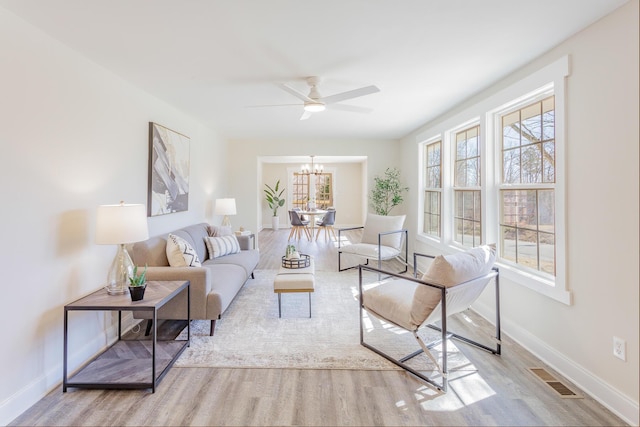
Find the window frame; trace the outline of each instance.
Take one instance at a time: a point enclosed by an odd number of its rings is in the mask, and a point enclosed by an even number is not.
[[[422,183],[421,200],[420,204],[422,207],[421,211],[420,230],[427,236],[438,240],[442,238],[443,228],[442,214],[443,208],[442,204],[443,200],[443,170],[444,144],[442,138],[433,138],[422,144],[421,161],[420,169],[422,173]],[[425,232],[426,214],[426,193],[438,193],[438,212],[435,214],[438,218],[438,233],[434,234]],[[439,187],[429,186],[427,177],[430,168],[436,166],[428,164],[428,147],[439,144],[440,155],[439,172]],[[432,212],[430,215],[434,215]]]
[[[453,223],[453,229],[451,230],[452,240],[452,244],[464,249],[468,249],[480,245],[485,242],[484,231],[484,220],[483,209],[485,202],[483,199],[484,167],[483,163],[484,151],[482,148],[485,142],[482,134],[482,127],[478,121],[474,121],[449,132],[450,136],[450,144],[451,160],[448,165],[453,176],[452,185],[453,196],[451,201],[452,207],[451,215]],[[458,158],[458,135],[464,132],[466,133],[473,129],[477,129],[477,152],[475,156],[471,157]],[[462,161],[467,163],[471,159],[477,159],[477,166],[480,170],[476,178],[478,182],[474,185],[458,185],[458,163]],[[466,193],[471,193],[474,207],[476,203],[476,195],[479,195],[480,202],[479,218],[475,218],[475,207],[472,219],[465,218],[464,212],[460,215],[458,211],[457,199],[458,194],[462,195],[463,201],[461,209],[464,211],[464,201]],[[480,229],[478,245],[476,245],[476,236],[474,232],[471,237],[472,241],[471,246],[465,244],[464,233],[461,241],[456,240],[457,232],[457,225],[458,221],[467,222],[472,222],[474,231],[476,227],[475,224],[479,224]],[[469,178],[465,176],[465,181]],[[464,141],[468,141],[467,137]]]
[[[554,165],[554,182],[543,181],[534,183],[521,182],[519,183],[503,183],[503,176],[504,169],[503,164],[503,156],[504,150],[502,136],[498,135],[498,131],[502,132],[503,126],[503,117],[553,96],[555,105],[555,98],[553,85],[548,85],[532,93],[527,97],[523,97],[518,103],[510,104],[508,108],[502,109],[497,109],[492,112],[494,117],[495,141],[494,140],[496,156],[495,162],[496,168],[496,184],[498,196],[499,211],[498,220],[498,229],[502,227],[501,219],[503,206],[500,194],[502,191],[529,190],[554,190],[554,211],[558,202],[555,196],[556,188],[555,174],[558,168]],[[526,267],[516,262],[500,257],[500,262],[527,271],[535,276],[539,276],[546,280],[554,282],[557,274],[557,261],[554,253],[554,270],[556,270],[556,276],[542,271]],[[557,164],[556,145],[556,139],[554,134],[554,164]],[[500,247],[501,239],[499,229],[498,236],[498,254],[502,253],[503,248]],[[555,240],[556,236],[555,215],[554,216],[554,251],[555,253]],[[555,118],[554,120],[554,130],[555,128]],[[520,173],[522,176],[522,169]]]

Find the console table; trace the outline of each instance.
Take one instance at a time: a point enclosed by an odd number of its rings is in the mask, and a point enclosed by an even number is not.
[[[144,299],[140,301],[131,301],[129,294],[117,295],[110,295],[103,288],[64,306],[63,392],[67,392],[67,387],[121,389],[141,389],[150,388],[154,392],[158,384],[190,342],[190,281],[148,281],[145,292]],[[68,319],[70,311],[118,311],[118,338],[113,344],[70,377],[67,373],[68,353]],[[186,292],[187,324],[187,340],[177,340],[157,341],[157,318],[158,310],[181,292]],[[151,339],[137,340],[122,340],[122,311],[152,311],[153,332]]]

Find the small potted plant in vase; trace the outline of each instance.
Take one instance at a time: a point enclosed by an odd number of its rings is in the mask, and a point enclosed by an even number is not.
[[[146,277],[147,267],[145,264],[145,268],[143,272],[139,274],[137,273],[138,267],[136,266],[134,267],[133,274],[129,279],[129,289],[132,302],[133,301],[138,301],[143,299],[146,286]]]

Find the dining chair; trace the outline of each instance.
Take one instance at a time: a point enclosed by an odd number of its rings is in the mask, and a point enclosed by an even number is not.
[[[308,221],[304,224],[296,210],[290,210],[289,213],[292,228],[288,238],[289,241],[294,235],[298,241],[300,239],[303,231],[307,238],[307,240],[311,241],[311,234],[307,225]]]
[[[300,214],[301,211],[302,213],[302,209],[298,207],[293,207],[292,210],[297,212],[301,222],[306,225],[308,225],[310,221],[306,215]]]
[[[316,234],[316,242],[320,234],[320,230],[324,230],[325,241],[329,239],[332,236],[334,240],[338,240],[337,239],[334,228],[336,211],[330,209],[324,215],[316,224],[318,228],[318,232]]]

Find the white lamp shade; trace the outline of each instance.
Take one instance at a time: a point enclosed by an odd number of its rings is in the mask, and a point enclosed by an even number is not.
[[[216,199],[214,214],[219,215],[236,215],[236,204],[234,198],[224,198],[222,199]]]
[[[148,239],[149,238],[145,204],[126,204],[122,203],[117,205],[100,205],[97,210],[96,231],[96,244],[123,244],[132,243]]]

